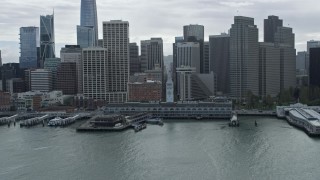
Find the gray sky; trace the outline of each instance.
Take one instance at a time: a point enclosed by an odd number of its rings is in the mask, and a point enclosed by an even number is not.
[[[205,37],[218,34],[222,32],[228,32],[233,22],[233,16],[238,15],[247,16],[255,18],[255,23],[259,29],[260,42],[263,40],[263,20],[269,15],[276,15],[284,20],[284,26],[292,27],[296,37],[296,45],[297,51],[304,51],[306,48],[306,41],[313,39],[320,40],[320,24],[318,24],[320,0],[218,0],[97,0],[99,31],[100,39],[102,36],[102,21],[120,19],[129,21],[130,25],[130,41],[140,44],[140,40],[148,39],[151,37],[162,37],[164,41],[164,55],[172,55],[172,44],[175,36],[183,35],[182,26],[189,24],[200,24],[205,26]],[[59,57],[60,48],[65,44],[76,44],[76,27],[80,22],[80,0],[1,0],[0,23],[0,48],[2,51],[3,62],[18,62],[19,54],[19,28],[25,26],[35,26],[39,27],[39,19],[40,15],[52,14],[53,8],[55,9],[55,19],[56,53]]]

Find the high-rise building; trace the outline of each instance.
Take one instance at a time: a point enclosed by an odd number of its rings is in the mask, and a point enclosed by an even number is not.
[[[19,64],[20,63],[7,63],[2,65],[4,66],[0,67],[0,89],[1,89],[6,92],[7,90],[7,81],[13,78],[22,78],[24,77],[24,73],[23,70],[20,69]]]
[[[79,42],[83,43],[82,45],[88,44],[89,45],[94,44],[92,45],[97,46],[98,40],[98,28],[97,11],[96,0],[81,0],[81,7],[80,22],[80,26],[82,26],[78,29],[81,30],[79,34],[79,30],[78,32],[78,40],[80,39],[81,41]],[[86,30],[87,34],[87,35],[84,34]],[[87,40],[87,43],[84,42]],[[81,36],[85,35],[84,36],[84,37]],[[77,44],[80,45],[82,44]]]
[[[82,70],[83,72],[82,65],[82,47],[81,49],[79,45],[66,45],[64,49],[63,47],[60,52],[61,63],[62,62],[72,62],[76,63],[77,75],[77,94],[82,94],[83,90],[83,75]]]
[[[310,67],[309,78],[309,82],[310,86],[315,87],[320,87],[320,75],[319,71],[320,67],[320,47],[316,47],[318,48],[311,48],[309,49],[310,55]]]
[[[273,16],[268,16],[268,19],[265,19],[264,22],[264,42],[268,42],[273,43],[275,42],[275,33],[277,32],[278,28],[283,26],[283,20],[279,19],[279,17],[277,16],[275,16],[271,15]]]
[[[200,73],[200,43],[196,42],[184,42],[182,43],[177,43],[177,68],[180,68],[184,66],[189,67],[195,68],[196,73]]]
[[[293,32],[292,33],[292,28],[286,27],[278,27],[276,33],[275,31],[274,37],[275,43],[280,44],[284,44],[289,45],[294,48],[295,46],[295,36]]]
[[[40,40],[39,39],[39,28],[37,27],[21,27],[20,30],[20,59],[19,57],[20,68],[36,68],[38,67],[39,55]]]
[[[134,75],[136,73],[141,72],[140,67],[139,52],[139,48],[137,44],[135,43],[131,43],[129,44],[130,64],[130,75]]]
[[[259,61],[258,62],[259,56],[258,29],[256,25],[254,25],[254,19],[249,17],[235,16],[234,21],[230,30],[230,87],[230,96],[235,99],[242,100],[246,98],[248,93],[250,92],[254,95],[259,95],[259,79],[258,75]]]
[[[260,43],[259,54],[259,96],[263,98],[267,97],[268,95],[272,97],[276,97],[279,94],[280,90],[280,67],[281,69],[280,62],[281,64],[280,55],[280,48],[276,47],[273,43]]]
[[[310,40],[311,41],[307,41],[307,60],[306,65],[307,69],[306,70],[307,74],[309,73],[310,65],[310,50],[311,48],[315,48],[320,47],[320,41]]]
[[[56,89],[61,91],[66,95],[73,95],[77,94],[77,66],[76,62],[61,62],[57,69],[57,76]]]
[[[77,43],[81,48],[85,48],[92,47],[96,46],[97,43],[95,41],[96,36],[95,35],[95,29],[93,27],[77,26]]]
[[[1,49],[0,52],[0,69],[2,66],[2,62]]]
[[[293,48],[291,44],[281,44],[279,45],[280,51],[280,80],[281,84],[280,85],[281,91],[285,90],[289,90],[291,88],[295,88],[296,86],[296,61],[295,63],[296,55],[296,49]]]
[[[44,64],[44,69],[49,70],[52,74],[52,82],[51,80],[52,84],[52,89],[56,90],[57,76],[57,69],[61,62],[61,59],[59,58],[46,58]]]
[[[204,42],[203,53],[203,73],[206,74],[210,73],[210,43],[208,42]]]
[[[42,67],[43,67],[45,59],[48,58],[55,58],[55,43],[54,24],[54,15],[48,15],[44,16],[40,16],[40,61],[39,66]]]
[[[184,42],[198,42],[200,45],[200,73],[205,73],[205,69],[204,56],[204,26],[202,25],[187,25],[183,27],[184,33]]]
[[[129,80],[129,22],[120,20],[112,20],[103,22],[103,30],[104,48],[108,49],[108,68],[107,66],[108,88],[109,98],[106,100],[109,102],[114,102],[119,103],[127,101],[127,84]]]
[[[210,50],[210,72],[212,71],[216,74],[217,82],[217,91],[223,94],[228,94],[229,92],[229,67],[230,47],[230,35],[228,34],[222,33],[224,34],[218,35],[209,36]]]
[[[301,75],[306,75],[307,73],[306,74],[307,64],[307,58],[308,56],[306,51],[301,51],[303,52],[298,52],[296,58],[296,69],[300,76]]]
[[[173,43],[173,62],[172,73],[172,77],[174,85],[174,98],[176,101],[177,97],[177,91],[178,87],[177,76],[176,70],[177,66],[177,45],[179,42],[183,42],[184,41],[184,37],[175,37],[175,43]]]
[[[48,92],[52,91],[52,74],[50,70],[42,69],[37,69],[33,71],[31,71],[31,90],[34,91],[39,91]]]
[[[107,100],[108,98],[107,92],[108,88],[107,86],[111,83],[110,81],[110,77],[108,77],[108,64],[109,66],[108,57],[108,53],[107,49],[103,48],[96,47],[92,48],[84,48],[83,51],[82,55],[83,67],[83,93],[86,98],[88,98],[98,100]]]
[[[157,64],[162,68],[163,68],[163,40],[160,38],[150,38],[152,39],[148,40],[141,41],[141,61],[142,71],[154,69]]]

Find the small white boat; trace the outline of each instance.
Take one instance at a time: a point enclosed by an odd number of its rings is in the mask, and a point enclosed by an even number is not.
[[[240,124],[239,123],[237,116],[237,114],[233,114],[232,118],[230,120],[229,126],[232,127],[239,127]]]
[[[48,122],[48,126],[55,126],[61,122],[61,120],[63,120],[61,117],[57,117],[53,119]]]

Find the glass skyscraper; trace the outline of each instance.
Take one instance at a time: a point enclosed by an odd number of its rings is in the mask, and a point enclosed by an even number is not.
[[[41,61],[40,63],[40,67],[43,67],[44,62],[46,58],[55,58],[55,45],[54,26],[54,15],[49,15],[45,16],[40,16],[40,41],[41,45],[40,50],[40,57]]]
[[[19,60],[20,64],[20,68],[37,68],[38,66],[38,47],[40,46],[39,33],[39,28],[37,27],[21,27],[20,30],[20,56]]]
[[[83,48],[94,46],[96,46],[98,42],[98,30],[97,15],[96,0],[81,0],[81,11],[80,18],[81,18],[80,22],[80,26],[77,27],[77,35],[78,45],[79,45]]]

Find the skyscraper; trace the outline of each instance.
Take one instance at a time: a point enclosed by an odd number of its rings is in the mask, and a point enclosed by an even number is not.
[[[76,63],[77,75],[77,93],[81,94],[83,91],[83,82],[82,63],[82,48],[79,47],[81,46],[75,45],[66,45],[64,49],[63,47],[60,52],[61,62],[71,62]]]
[[[33,91],[37,91],[50,92],[52,89],[52,74],[50,70],[41,69],[37,69],[33,71],[31,71],[31,90]]]
[[[311,48],[315,48],[320,47],[320,41],[311,40],[307,42],[307,57],[306,68],[307,74],[309,73],[310,65],[310,50]]]
[[[44,63],[44,69],[51,71],[52,75],[51,78],[52,76],[52,87],[55,91],[56,90],[57,74],[57,69],[61,62],[61,59],[59,58],[46,58],[46,61]]]
[[[163,42],[162,38],[152,38],[149,40],[145,40],[141,41],[141,61],[142,71],[151,70],[155,69],[155,66],[158,65],[162,68],[163,68]]]
[[[200,43],[196,42],[184,42],[182,43],[177,43],[177,68],[186,67],[193,67],[196,73],[200,73]]]
[[[204,27],[203,25],[199,25],[195,24],[197,25],[187,25],[183,27],[184,37],[184,42],[199,42],[200,46],[200,73],[205,73],[205,69],[204,56]]]
[[[1,49],[0,52],[0,67],[2,67],[2,62]]]
[[[294,48],[295,46],[295,36],[292,30],[292,28],[286,27],[278,27],[277,30],[274,35],[274,40],[275,42],[273,43],[280,44],[285,44],[290,46]]]
[[[77,94],[77,70],[76,63],[74,62],[61,62],[57,69],[57,76],[56,89],[62,91],[64,95],[73,95]]]
[[[279,17],[277,16],[268,16],[268,19],[265,19],[264,22],[264,42],[269,42],[273,43],[275,42],[275,38],[274,36],[278,29],[278,27],[282,27],[283,25],[283,20],[279,19]]]
[[[257,96],[259,92],[258,71],[259,65],[258,61],[259,55],[258,30],[257,26],[254,23],[254,19],[249,17],[235,16],[234,21],[230,30],[230,96],[235,99],[242,100],[247,97],[248,91]]]
[[[38,50],[40,46],[39,33],[39,28],[37,27],[21,27],[20,30],[20,59],[19,57],[20,68],[37,68],[38,66]]]
[[[98,28],[97,13],[96,0],[81,0],[81,7],[80,22],[80,26],[77,27],[78,45],[79,45],[83,48],[95,46],[97,46],[98,42]]]
[[[209,74],[210,72],[210,43],[208,42],[204,42],[203,51],[203,73],[205,74]]]
[[[55,44],[54,25],[54,15],[49,15],[45,16],[40,16],[40,62],[39,66],[42,67],[43,67],[45,59],[48,58],[55,58]]]
[[[107,73],[108,80],[107,87],[109,99],[108,97],[107,101],[110,102],[121,103],[127,101],[127,84],[129,80],[129,22],[120,20],[112,20],[103,22],[103,30],[104,48],[108,49],[108,56]]]
[[[134,75],[136,73],[141,72],[140,67],[139,48],[137,44],[135,43],[131,43],[129,44],[130,58],[130,75]]]
[[[225,94],[229,93],[229,66],[230,46],[230,36],[231,35],[223,33],[225,34],[209,36],[210,50],[210,71],[212,71],[216,74],[217,78],[217,91],[222,93]]]
[[[319,47],[317,48],[310,48],[309,53],[310,51],[310,70],[309,75],[310,83],[309,81],[310,86],[315,87],[320,87],[320,75],[319,71],[320,67],[320,49]]]

